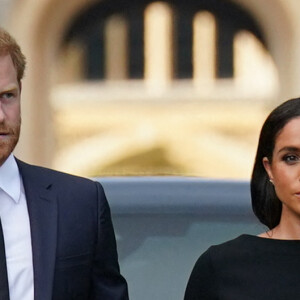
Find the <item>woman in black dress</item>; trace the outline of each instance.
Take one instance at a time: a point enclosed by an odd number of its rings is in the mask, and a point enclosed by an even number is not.
[[[198,260],[195,265],[188,282],[184,300],[214,299],[223,300],[288,300],[300,299],[300,97],[285,102],[273,110],[266,120],[261,131],[251,181],[251,193],[253,210],[259,221],[268,227],[268,231],[257,236],[248,235],[244,234],[237,238],[220,245],[210,247]]]

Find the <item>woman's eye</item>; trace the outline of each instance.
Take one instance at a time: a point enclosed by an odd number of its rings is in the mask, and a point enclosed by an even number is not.
[[[299,157],[296,155],[287,155],[283,157],[283,160],[288,163],[291,164],[296,163],[300,161]]]

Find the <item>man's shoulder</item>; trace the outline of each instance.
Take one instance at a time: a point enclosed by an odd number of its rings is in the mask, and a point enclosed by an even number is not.
[[[96,183],[93,180],[83,177],[63,172],[52,169],[27,163],[18,159],[16,159],[20,172],[23,178],[24,177],[35,177],[36,179],[43,180],[50,180],[61,183],[65,184],[67,182],[77,184],[87,184],[87,185]]]

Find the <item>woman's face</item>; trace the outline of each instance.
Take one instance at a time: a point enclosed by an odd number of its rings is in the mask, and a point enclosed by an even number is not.
[[[273,157],[271,162],[265,157],[263,161],[264,166],[268,174],[274,185],[275,190],[278,197],[282,203],[282,216],[295,216],[300,219],[300,116],[291,120],[285,125],[276,139],[273,153]]]

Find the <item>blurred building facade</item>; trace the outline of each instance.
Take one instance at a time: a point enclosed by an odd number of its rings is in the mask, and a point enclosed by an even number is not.
[[[246,178],[250,176],[259,129],[267,112],[282,100],[298,96],[300,92],[300,25],[300,4],[295,0],[202,0],[176,1],[74,0],[70,1],[48,0],[1,0],[0,5],[0,25],[9,30],[20,43],[28,59],[28,66],[24,84],[22,106],[23,122],[22,133],[17,155],[28,162],[54,167],[61,170],[87,176],[112,175],[138,175],[177,174],[215,177]]]

